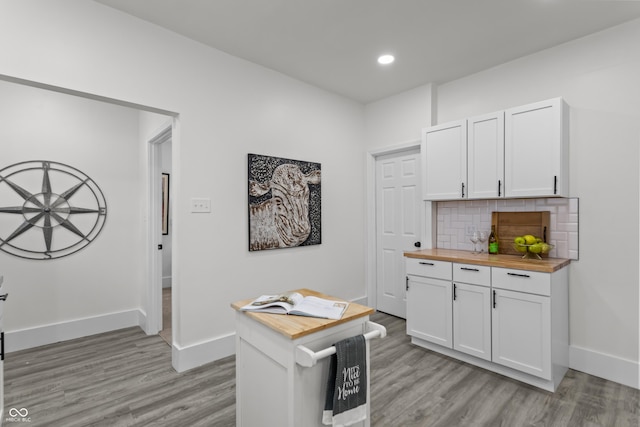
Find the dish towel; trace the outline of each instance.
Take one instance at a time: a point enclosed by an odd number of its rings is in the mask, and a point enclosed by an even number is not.
[[[325,404],[322,421],[324,425],[343,426],[348,426],[365,419],[367,415],[367,388],[366,341],[363,335],[358,335],[341,341],[335,344],[336,354],[331,355]]]

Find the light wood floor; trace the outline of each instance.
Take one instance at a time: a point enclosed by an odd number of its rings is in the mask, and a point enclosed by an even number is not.
[[[6,423],[4,425],[57,426],[235,426],[235,357],[230,357],[178,375],[171,367],[171,348],[158,336],[147,336],[137,327],[8,354],[5,360],[5,418],[10,408],[27,408],[31,423]],[[544,427],[585,426],[638,427],[640,423],[640,391],[578,372],[570,370],[556,393],[550,393],[411,345],[405,333],[405,321],[377,312],[371,319],[388,327],[388,338],[372,341],[371,373],[372,426],[437,426],[446,427],[469,426],[505,427],[536,426]]]

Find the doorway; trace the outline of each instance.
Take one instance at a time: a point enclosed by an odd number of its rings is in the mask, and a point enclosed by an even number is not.
[[[149,232],[150,244],[153,252],[150,257],[149,268],[148,298],[149,304],[147,334],[153,334],[157,333],[171,346],[172,340],[172,244],[174,231],[173,226],[172,203],[174,198],[172,174],[173,122],[166,124],[148,141],[149,157]]]
[[[404,252],[416,249],[416,245],[420,246],[423,211],[420,178],[420,150],[418,145],[401,151],[397,151],[387,154],[381,154],[375,157],[374,185],[375,211],[375,252],[374,257],[375,273],[375,305],[377,310],[402,318],[406,318],[406,299],[404,257]]]

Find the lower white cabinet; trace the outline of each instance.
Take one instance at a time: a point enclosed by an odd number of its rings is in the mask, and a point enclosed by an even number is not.
[[[451,281],[439,279],[414,276],[409,276],[407,283],[407,316],[406,320],[407,334],[448,348],[452,348],[452,307],[451,303],[452,287]]]
[[[489,287],[454,282],[453,318],[453,348],[457,350],[485,360],[491,360],[491,310],[490,305],[491,291]]]
[[[550,352],[551,338],[550,324],[551,320],[550,309],[550,298],[543,296],[505,290],[493,290],[494,303],[492,329],[493,361],[502,365],[546,379],[551,379],[551,356]]]
[[[549,273],[428,260],[429,268],[419,269],[418,260],[407,258],[407,332],[412,338],[413,343],[550,391],[555,391],[568,368],[568,274],[565,268]],[[437,271],[438,278],[425,276]]]

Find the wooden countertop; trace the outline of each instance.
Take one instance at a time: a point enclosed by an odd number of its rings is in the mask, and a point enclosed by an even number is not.
[[[560,269],[566,266],[570,263],[570,259],[554,258],[548,258],[540,260],[532,259],[522,259],[521,256],[509,255],[491,255],[487,253],[479,254],[473,254],[468,251],[445,249],[426,249],[422,250],[404,252],[404,257],[456,262],[470,264],[490,266],[551,273]]]
[[[352,320],[372,314],[375,309],[355,303],[349,302],[349,306],[343,315],[341,319],[337,320],[291,315],[251,312],[244,311],[243,314],[248,316],[293,340],[301,337],[310,334],[342,324]],[[345,302],[344,300],[317,292],[309,289],[298,289],[294,291],[306,296],[314,296],[326,299]],[[240,312],[240,308],[252,302],[256,297],[232,303],[231,307]]]

